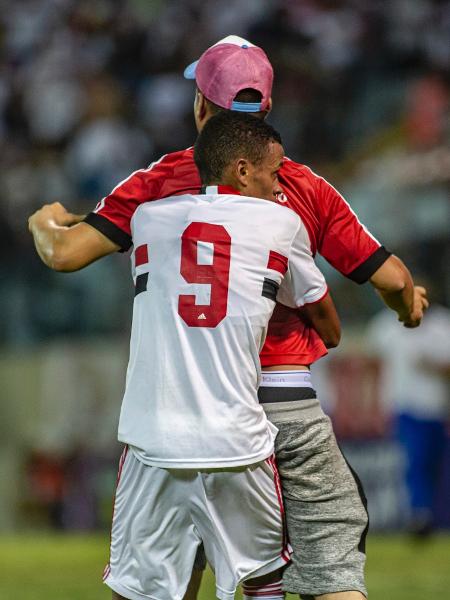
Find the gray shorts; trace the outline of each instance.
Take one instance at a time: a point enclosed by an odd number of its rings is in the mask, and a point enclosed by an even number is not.
[[[325,415],[316,399],[287,402],[263,403],[268,418],[279,430],[275,444],[275,451],[282,484],[288,532],[293,551],[292,561],[286,568],[283,575],[283,587],[285,591],[300,595],[306,600],[316,595],[349,590],[359,591],[367,595],[364,579],[365,551],[365,539],[368,528],[368,519],[365,496],[358,478],[346,461],[338,446],[329,417]]]

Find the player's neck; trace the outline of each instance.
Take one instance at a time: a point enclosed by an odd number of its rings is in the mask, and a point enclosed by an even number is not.
[[[239,195],[242,193],[232,185],[216,184],[208,184],[206,185],[202,185],[201,192],[203,194],[224,194]]]

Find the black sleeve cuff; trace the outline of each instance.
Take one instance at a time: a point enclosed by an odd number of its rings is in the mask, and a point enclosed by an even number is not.
[[[355,269],[347,275],[347,277],[359,284],[365,283],[382,265],[391,255],[392,253],[386,250],[384,246],[381,246],[367,259]]]
[[[133,238],[113,223],[108,219],[96,213],[91,212],[86,217],[84,221],[99,231],[113,242],[121,247],[121,251],[126,251],[131,247]]]

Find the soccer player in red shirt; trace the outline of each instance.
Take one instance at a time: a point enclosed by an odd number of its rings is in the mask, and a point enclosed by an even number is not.
[[[320,600],[356,600],[364,598],[367,592],[364,584],[365,541],[368,525],[365,498],[360,483],[340,452],[328,417],[323,413],[310,380],[309,366],[326,353],[327,340],[321,339],[315,330],[306,324],[299,311],[279,305],[274,312],[261,358],[264,371],[259,397],[270,419],[279,429],[275,448],[282,481],[288,529],[294,551],[292,563],[284,571],[283,584],[285,591]],[[324,179],[305,166],[285,158],[278,176],[284,193],[278,196],[279,203],[295,211],[301,218],[307,229],[313,254],[318,252],[337,270],[357,283],[369,282],[406,327],[417,327],[428,305],[425,289],[414,285],[410,273],[401,260],[388,252],[365,228],[342,196]],[[200,181],[193,159],[193,148],[165,155],[145,169],[137,171],[119,185],[85,218],[71,215],[59,204],[44,207],[29,219],[39,254],[50,267],[63,271],[76,270],[105,255],[131,247],[130,223],[135,211],[142,203],[178,194],[199,191]],[[253,113],[255,117],[265,118],[271,109],[272,67],[263,50],[236,36],[229,36],[208,49],[197,62],[186,69],[185,76],[196,79],[197,87],[194,108],[196,126],[200,131],[209,118],[221,110],[234,110]],[[244,598],[251,598],[268,592],[244,588]],[[198,571],[188,596],[194,599],[199,580]]]

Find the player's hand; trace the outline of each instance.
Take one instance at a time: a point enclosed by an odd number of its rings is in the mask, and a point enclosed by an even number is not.
[[[419,286],[414,286],[414,292],[413,305],[411,311],[407,317],[403,319],[401,317],[400,319],[403,323],[404,327],[409,328],[413,328],[418,327],[421,323],[424,313],[429,307],[429,302],[427,298],[427,291],[425,287]]]
[[[32,231],[33,226],[40,223],[51,222],[56,225],[69,227],[84,220],[85,215],[76,215],[67,211],[61,203],[57,202],[45,205],[31,216],[28,221],[29,230]]]

